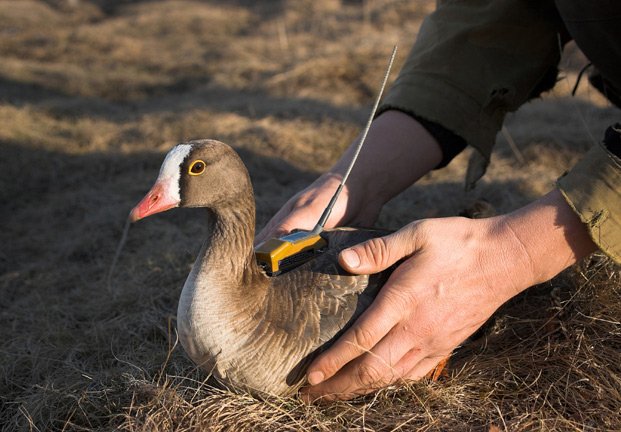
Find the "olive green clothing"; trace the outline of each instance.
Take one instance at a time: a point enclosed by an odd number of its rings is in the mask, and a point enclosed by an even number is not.
[[[437,10],[425,19],[413,48],[400,74],[380,107],[380,111],[396,109],[438,124],[460,137],[477,150],[471,159],[466,176],[467,186],[474,184],[485,172],[496,136],[502,125],[505,115],[554,85],[562,46],[573,38],[602,74],[610,91],[621,89],[621,46],[614,42],[621,40],[621,6],[614,0],[600,0],[595,8],[586,0],[439,0]],[[603,145],[597,145],[568,173],[559,180],[558,186],[572,208],[586,224],[593,239],[600,248],[617,262],[621,263],[621,161]]]
[[[566,175],[559,179],[558,186],[566,200],[587,226],[594,241],[602,251],[620,263],[621,260],[621,159],[612,154],[603,144],[593,147],[578,164]]]

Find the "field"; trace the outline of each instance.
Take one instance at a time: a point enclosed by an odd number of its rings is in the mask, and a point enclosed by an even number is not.
[[[128,213],[153,183],[165,153],[174,143],[193,138],[216,138],[234,146],[247,164],[254,183],[259,227],[289,198],[334,162],[365,123],[393,43],[401,46],[393,79],[413,42],[423,17],[433,9],[434,1],[367,0],[271,1],[156,1],[51,0],[45,1],[0,1],[0,327],[5,332],[0,346],[0,423],[2,431],[175,431],[196,430],[265,431],[556,430],[621,430],[621,272],[602,254],[595,254],[546,284],[534,287],[504,306],[479,334],[454,353],[448,376],[439,382],[419,382],[403,388],[390,388],[354,401],[309,406],[296,399],[258,400],[211,387],[176,342],[175,317],[178,296],[204,235],[201,210],[179,210],[151,218],[132,227],[110,284],[105,281]],[[550,190],[557,178],[603,137],[605,127],[620,119],[619,113],[583,80],[574,98],[568,95],[585,60],[574,46],[566,47],[556,88],[542,98],[531,102],[507,119],[505,133],[499,135],[490,170],[474,191],[464,193],[463,183],[468,151],[443,170],[435,171],[386,206],[377,225],[395,229],[416,218],[454,215],[483,198],[501,212],[513,210]]]

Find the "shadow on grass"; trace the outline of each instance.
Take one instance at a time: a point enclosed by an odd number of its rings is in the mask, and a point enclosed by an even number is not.
[[[159,169],[164,154],[149,152],[129,154],[103,153],[72,155],[31,148],[20,142],[0,142],[0,162],[1,202],[0,217],[3,221],[0,242],[3,246],[0,256],[0,325],[11,334],[2,341],[0,356],[4,379],[0,383],[1,400],[13,402],[2,409],[2,417],[21,424],[24,420],[20,406],[40,425],[52,427],[54,421],[72,420],[91,426],[123,415],[139,382],[156,388],[155,378],[165,370],[166,376],[202,378],[177,347],[168,360],[168,352],[174,344],[174,316],[181,288],[202,241],[202,218],[200,210],[174,211],[133,227],[114,278],[116,295],[107,291],[104,281],[127,212],[149,188]],[[491,382],[502,373],[504,351],[515,357],[522,352],[512,345],[517,342],[540,351],[546,339],[532,337],[534,332],[541,333],[550,315],[551,302],[550,292],[559,283],[544,285],[512,300],[477,336],[455,355],[453,370],[472,366],[473,358],[499,359],[494,371],[484,371]],[[302,171],[282,161],[243,150],[240,155],[248,167],[258,192],[259,212],[273,213],[287,196],[302,187],[315,174]],[[419,189],[418,194],[446,195],[449,190],[461,190],[461,184],[439,183]],[[75,418],[76,406],[92,403],[99,414],[83,411]],[[572,283],[561,284],[560,298],[569,298]],[[528,193],[510,182],[495,187]],[[106,396],[94,401],[90,395],[103,391]],[[510,330],[514,317],[520,317],[520,325]],[[265,190],[278,190],[279,194],[270,195]]]
[[[63,388],[88,385],[79,370],[98,380],[121,368],[133,368],[128,364],[152,365],[164,360],[169,341],[167,318],[174,316],[181,287],[203,239],[203,212],[199,210],[173,211],[133,227],[113,279],[116,295],[107,290],[104,282],[128,212],[147,191],[156,177],[164,155],[155,151],[129,154],[111,153],[67,154],[30,147],[26,142],[0,142],[0,218],[2,222],[0,260],[0,324],[12,334],[3,339],[0,356],[4,373],[0,388],[1,400],[41,402],[49,396],[46,383],[55,383]],[[300,170],[281,160],[261,156],[247,150],[240,150],[240,155],[248,167],[255,183],[264,186],[257,195],[260,213],[273,212],[286,198],[282,191],[297,190],[310,181],[314,174]],[[276,172],[277,179],[270,178]]]
[[[158,0],[64,0],[42,0],[53,8],[64,9],[74,7],[79,7],[80,2],[90,3],[95,6],[105,14],[109,16],[117,15],[120,10],[125,7],[137,4],[154,2]],[[229,1],[212,1],[211,3],[219,3],[223,5],[230,5],[241,6],[251,9],[261,14],[263,19],[275,16],[279,16],[283,13],[285,4],[283,0],[266,0],[259,2],[248,0],[233,0]]]
[[[207,109],[219,112],[232,112],[258,119],[270,116],[283,119],[296,119],[319,120],[327,119],[363,123],[368,113],[368,107],[358,107],[336,106],[330,103],[310,98],[285,97],[273,96],[262,90],[239,90],[210,85],[206,85],[181,77],[174,83],[166,85],[142,86],[138,92],[146,96],[134,99],[112,100],[101,97],[89,97],[73,94],[55,87],[27,81],[20,81],[0,76],[0,100],[16,106],[31,105],[45,110],[53,115],[80,118],[94,117],[120,123],[128,119],[154,113],[174,113],[178,114],[197,109]]]

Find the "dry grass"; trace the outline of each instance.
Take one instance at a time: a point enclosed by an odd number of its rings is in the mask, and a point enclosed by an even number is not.
[[[621,278],[618,267],[598,255],[508,303],[479,335],[456,352],[449,377],[438,383],[424,382],[389,390],[352,402],[310,407],[294,399],[259,401],[211,387],[175,344],[174,315],[179,292],[202,238],[201,211],[177,211],[133,227],[109,290],[105,278],[128,211],[149,187],[169,146],[188,138],[213,137],[235,145],[248,165],[256,188],[259,224],[264,224],[283,202],[333,162],[364,122],[391,46],[399,41],[401,63],[432,1],[284,1],[248,2],[48,0],[44,1],[0,1],[0,157],[0,324],[4,332],[0,353],[0,420],[3,430],[120,430],[133,431],[176,430],[292,431],[301,430],[486,430],[492,427],[511,430],[621,430]],[[482,196],[501,211],[509,211],[544,193],[619,114],[582,83],[576,99],[568,98],[580,54],[568,51],[561,82],[550,96],[529,104],[508,120],[507,129],[521,152],[518,157],[501,136],[490,173],[470,196],[461,192],[466,154],[442,171],[433,173],[386,207],[379,225],[395,228],[414,218],[454,214]]]

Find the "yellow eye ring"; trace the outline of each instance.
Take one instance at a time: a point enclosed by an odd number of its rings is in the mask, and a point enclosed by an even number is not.
[[[195,176],[200,175],[205,171],[206,165],[204,161],[200,160],[197,160],[193,161],[188,170],[188,173]]]

